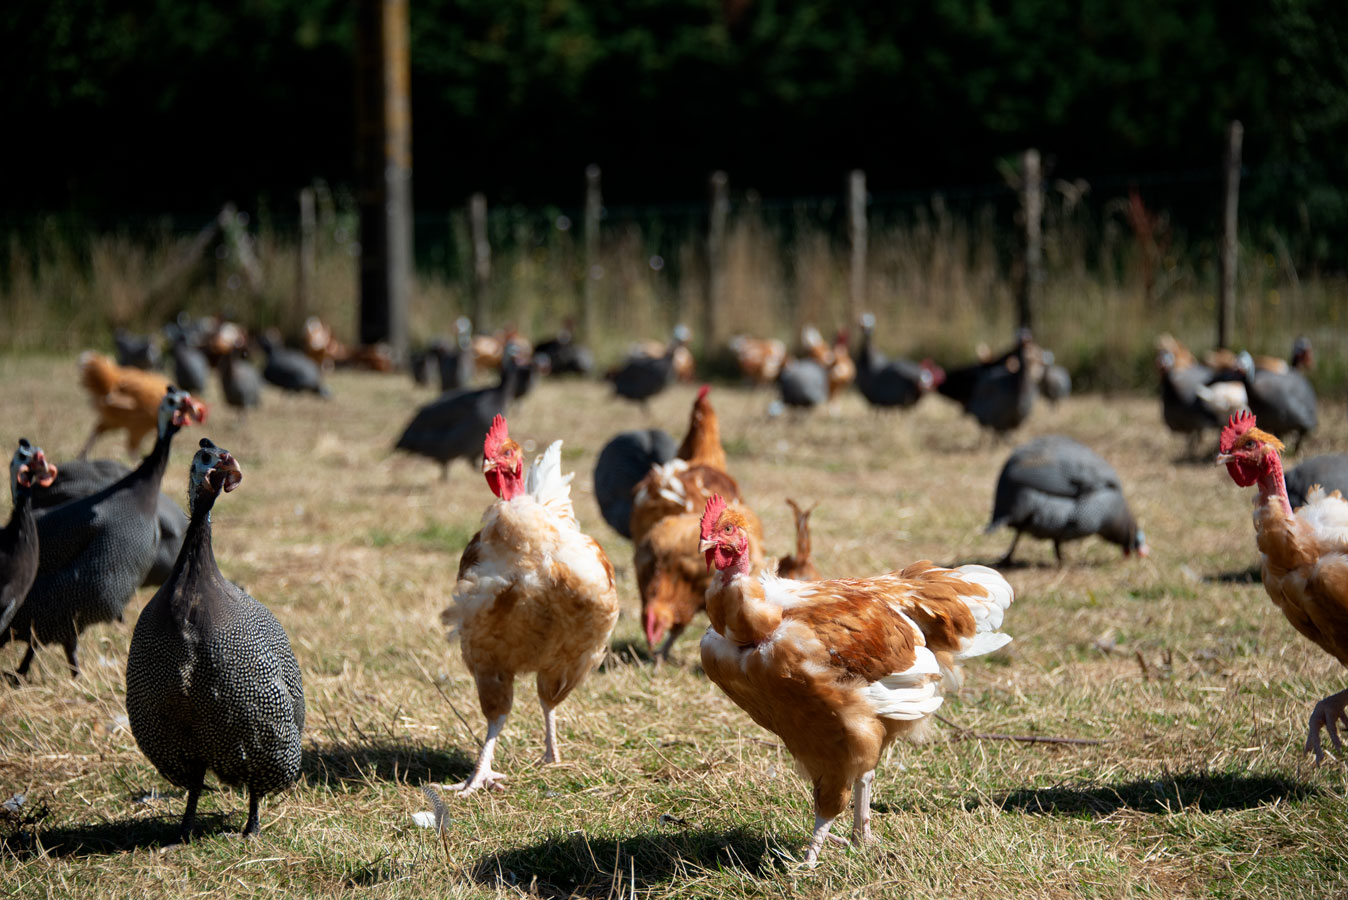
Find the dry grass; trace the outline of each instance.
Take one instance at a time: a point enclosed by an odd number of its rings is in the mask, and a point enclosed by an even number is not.
[[[692,635],[658,671],[643,659],[628,545],[603,525],[590,493],[590,469],[605,439],[643,417],[595,384],[546,383],[512,415],[512,433],[539,443],[563,437],[580,518],[618,564],[624,608],[609,661],[560,708],[563,765],[540,768],[541,724],[531,682],[522,679],[497,762],[512,778],[507,793],[451,801],[446,847],[410,819],[427,805],[419,786],[457,781],[468,771],[484,728],[469,677],[438,626],[461,551],[490,495],[480,477],[459,466],[445,485],[434,466],[387,452],[413,406],[430,398],[402,378],[337,374],[332,402],[270,394],[259,414],[240,424],[224,409],[180,439],[165,486],[182,491],[192,439],[205,433],[240,457],[246,480],[216,507],[216,549],[223,570],[272,608],[290,633],[305,676],[309,722],[302,784],[264,802],[262,837],[241,842],[245,797],[225,789],[203,797],[204,834],[191,847],[167,854],[184,801],[141,756],[124,724],[123,669],[139,595],[124,622],[86,632],[86,676],[70,681],[55,650],[42,651],[30,684],[0,691],[0,794],[23,793],[48,815],[22,828],[0,823],[0,885],[22,897],[257,896],[494,897],[673,897],[1340,896],[1348,894],[1348,847],[1341,828],[1348,783],[1342,762],[1311,768],[1299,752],[1312,702],[1344,685],[1343,668],[1294,633],[1247,574],[1254,554],[1248,495],[1211,467],[1173,463],[1181,445],[1162,430],[1152,396],[1076,397],[1057,410],[1038,409],[1019,438],[1055,430],[1085,439],[1118,465],[1155,551],[1150,560],[1130,561],[1094,539],[1069,548],[1069,566],[1056,570],[1047,544],[1023,541],[1007,650],[969,666],[966,688],[942,713],[976,731],[1104,738],[1098,747],[955,740],[944,726],[930,744],[901,748],[879,771],[875,823],[881,843],[865,853],[829,847],[816,871],[797,867],[810,817],[809,793],[780,747],[702,677]],[[1010,535],[981,535],[1004,448],[989,445],[939,397],[906,416],[874,417],[851,395],[838,418],[767,420],[767,395],[723,387],[714,393],[736,476],[763,518],[773,553],[786,552],[792,533],[785,495],[820,504],[813,518],[817,562],[825,574],[870,574],[924,556],[948,563],[997,559]],[[70,358],[0,358],[0,447],[27,435],[60,461],[77,448],[89,424]],[[693,390],[677,387],[653,403],[654,422],[681,431]],[[1348,446],[1341,397],[1327,405],[1315,452]],[[7,647],[1,665],[12,669],[19,650]]]

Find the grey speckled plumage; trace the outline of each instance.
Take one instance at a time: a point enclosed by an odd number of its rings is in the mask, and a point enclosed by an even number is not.
[[[783,403],[789,407],[806,409],[815,407],[827,402],[829,397],[828,373],[824,366],[812,359],[794,359],[784,364],[778,377],[779,394]]]
[[[871,406],[881,409],[904,409],[915,405],[936,383],[935,368],[905,359],[889,359],[873,348],[874,317],[868,314],[862,317],[862,338],[857,353],[856,370],[856,384],[859,391]]]
[[[246,348],[235,347],[221,357],[218,370],[222,393],[228,405],[242,412],[260,405],[262,378],[246,356]]]
[[[1061,544],[1096,534],[1124,548],[1125,552],[1146,552],[1145,539],[1124,498],[1116,470],[1087,447],[1067,437],[1049,434],[1018,447],[1006,461],[998,479],[991,522],[986,529],[989,533],[1005,525],[1016,529],[1016,537],[1000,564],[1009,563],[1022,533],[1053,540],[1056,558],[1061,563]]]
[[[449,464],[456,459],[472,460],[481,456],[483,440],[495,416],[505,414],[514,392],[519,373],[519,367],[511,354],[507,353],[498,384],[490,387],[447,394],[419,408],[397,441],[395,449],[417,454],[443,464],[442,475],[447,479]]]
[[[1348,454],[1326,454],[1307,459],[1286,473],[1285,480],[1291,505],[1295,509],[1305,505],[1306,495],[1312,486],[1318,484],[1330,492],[1337,490],[1348,499]]]
[[[267,359],[262,372],[263,379],[272,384],[285,390],[295,392],[310,392],[327,398],[331,393],[322,380],[322,374],[319,365],[302,352],[284,346],[276,335],[263,334],[257,339]]]
[[[593,476],[595,495],[603,518],[617,532],[630,539],[631,535],[630,522],[633,504],[633,492],[637,484],[649,474],[651,467],[669,461],[677,453],[677,443],[666,431],[653,428],[621,432],[605,444],[597,459]]]
[[[45,511],[38,521],[40,555],[37,576],[27,598],[0,639],[0,647],[13,638],[30,644],[16,674],[26,675],[37,644],[62,644],[72,675],[78,676],[78,637],[89,625],[119,620],[129,599],[144,581],[154,561],[158,543],[157,509],[160,485],[174,434],[190,419],[201,420],[204,408],[186,393],[170,387],[160,405],[158,438],[150,454],[128,476],[89,496]]]
[[[116,460],[102,459],[98,460],[73,460],[59,464],[59,474],[51,487],[34,495],[33,505],[40,520],[47,509],[89,496],[110,486],[130,474],[130,467]],[[188,524],[187,515],[173,499],[161,491],[157,502],[158,540],[155,558],[142,586],[157,586],[163,584],[173,567]]]
[[[11,620],[24,602],[36,576],[39,559],[39,538],[33,511],[34,488],[38,487],[37,494],[43,493],[56,471],[48,465],[41,449],[33,446],[25,439],[21,439],[10,466],[10,482],[13,507],[9,521],[0,531],[0,633],[7,631]]]
[[[1285,372],[1275,372],[1255,369],[1249,353],[1241,354],[1240,369],[1247,392],[1249,408],[1259,422],[1259,427],[1289,442],[1295,437],[1292,453],[1298,452],[1305,435],[1318,427],[1317,397],[1313,387],[1305,376],[1296,368]]]
[[[137,622],[127,659],[126,702],[131,731],[140,749],[166,779],[189,792],[180,836],[189,839],[205,771],[212,770],[223,783],[247,786],[251,806],[243,834],[257,833],[259,797],[288,787],[299,778],[305,710],[301,673],[284,629],[268,609],[222,575],[213,556],[210,511],[221,490],[232,490],[242,477],[230,453],[203,439],[192,463],[189,493],[192,514],[188,534],[170,577],[143,610]]]

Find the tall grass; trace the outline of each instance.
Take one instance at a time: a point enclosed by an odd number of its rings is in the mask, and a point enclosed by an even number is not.
[[[149,330],[183,309],[196,314],[226,312],[251,325],[293,327],[298,263],[293,223],[271,215],[250,226],[263,282],[253,291],[228,248],[211,247],[197,266],[183,264],[194,235],[167,225],[77,234],[51,220],[9,236],[0,273],[0,351],[71,350],[104,343],[113,327]],[[1085,204],[1081,185],[1060,185],[1048,197],[1044,227],[1045,283],[1035,314],[1035,335],[1071,369],[1082,387],[1111,389],[1151,385],[1154,336],[1168,330],[1196,349],[1208,348],[1215,334],[1216,266],[1212,240],[1190,240],[1159,216],[1156,243],[1147,246],[1130,226],[1126,200]],[[936,195],[927,201],[873,211],[865,302],[877,318],[881,345],[893,352],[960,362],[977,342],[1006,343],[1015,325],[1016,235],[1010,215],[991,206],[955,208]],[[849,327],[849,249],[831,201],[769,206],[750,198],[731,217],[725,248],[721,338],[740,332],[793,340],[805,323],[827,331]],[[601,359],[616,358],[633,338],[662,337],[677,320],[700,327],[707,294],[706,237],[699,210],[615,212],[604,221],[599,261],[587,274],[595,282],[598,316],[593,339]],[[1242,236],[1234,344],[1254,352],[1285,356],[1296,334],[1310,334],[1318,350],[1318,386],[1332,391],[1348,386],[1348,283],[1340,276],[1298,272],[1278,234],[1263,230]],[[550,333],[566,315],[579,317],[587,270],[578,225],[560,212],[502,208],[491,215],[490,327],[512,324],[527,334]],[[414,342],[448,331],[454,318],[469,311],[469,241],[462,215],[418,218],[418,266],[409,318]],[[321,191],[316,281],[308,306],[350,340],[355,334],[359,262],[358,226],[350,206]]]

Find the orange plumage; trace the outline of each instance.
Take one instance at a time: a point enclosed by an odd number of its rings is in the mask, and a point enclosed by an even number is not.
[[[673,643],[705,605],[705,592],[710,577],[698,551],[700,511],[713,493],[727,496],[746,515],[751,536],[750,554],[757,571],[763,566],[761,521],[742,503],[737,482],[724,471],[727,459],[720,439],[718,418],[709,398],[709,390],[705,385],[699,392],[690,415],[689,428],[675,459],[654,468],[636,487],[630,529],[634,545],[634,565],[641,597],[643,626],[649,645],[658,657],[667,657]]]
[[[717,497],[709,501],[702,522],[700,548],[716,571],[706,596],[710,626],[701,643],[701,657],[706,675],[758,723],[779,736],[813,785],[816,820],[806,859],[813,865],[832,824],[855,790],[853,842],[870,841],[870,795],[874,772],[884,749],[899,736],[920,740],[931,716],[940,705],[942,679],[959,660],[991,652],[1011,639],[998,631],[1013,590],[997,572],[979,565],[946,570],[923,560],[896,572],[871,578],[804,582],[750,573],[744,517]]]
[[[808,522],[813,506],[803,510],[794,500],[788,498],[786,502],[793,511],[796,525],[796,552],[779,558],[777,572],[780,577],[804,581],[818,580],[820,575],[811,558],[812,545]]]
[[[498,415],[484,443],[484,474],[499,499],[484,512],[481,528],[464,550],[451,604],[441,617],[460,641],[464,662],[475,678],[482,710],[488,721],[488,732],[472,776],[454,788],[466,794],[483,787],[500,789],[505,776],[491,769],[495,745],[512,705],[514,680],[517,673],[537,672],[538,695],[544,712],[545,764],[559,760],[554,709],[602,660],[619,611],[614,571],[600,545],[579,530],[570,499],[570,476],[560,472],[560,441],[550,446],[525,477],[521,447],[509,437],[504,418]]]
[[[1348,667],[1348,502],[1336,491],[1330,494],[1317,485],[1308,492],[1306,505],[1293,512],[1288,498],[1280,454],[1284,446],[1277,438],[1257,428],[1255,417],[1247,413],[1232,417],[1221,435],[1218,463],[1225,463],[1233,480],[1242,487],[1258,485],[1253,517],[1261,563],[1262,581],[1269,595],[1296,630]],[[1321,761],[1325,755],[1320,740],[1320,730],[1327,727],[1334,750],[1343,750],[1337,727],[1348,722],[1348,689],[1320,700],[1311,714],[1305,749]]]
[[[97,417],[91,433],[79,453],[79,458],[84,458],[97,438],[108,431],[125,430],[127,434],[127,451],[135,455],[146,434],[155,434],[158,426],[159,407],[169,383],[164,376],[136,368],[118,366],[111,358],[92,351],[85,351],[79,358],[81,384],[89,395]]]
[[[777,379],[786,357],[786,347],[782,341],[774,339],[762,339],[745,336],[738,336],[731,340],[731,348],[735,355],[741,373],[754,384],[760,385],[771,384]]]

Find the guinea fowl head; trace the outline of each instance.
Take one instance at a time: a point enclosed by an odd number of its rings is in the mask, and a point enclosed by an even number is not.
[[[158,414],[158,427],[160,435],[166,433],[170,425],[176,429],[194,423],[203,423],[207,415],[207,406],[196,399],[187,392],[170,385],[161,401]]]
[[[714,494],[707,502],[701,522],[701,538],[698,549],[705,555],[709,569],[713,567],[722,571],[733,569],[740,572],[747,572],[749,563],[748,552],[747,522],[740,511],[729,508],[720,494]]]
[[[207,438],[202,438],[199,443],[199,449],[193,458],[189,478],[189,503],[194,506],[198,498],[204,495],[214,499],[221,491],[232,492],[242,480],[241,470],[236,459],[226,450],[217,446]]]
[[[1130,556],[1135,552],[1139,558],[1147,558],[1150,554],[1150,549],[1146,541],[1144,532],[1141,527],[1137,527],[1133,532],[1129,541],[1124,547],[1123,551],[1125,556]]]
[[[1221,433],[1217,464],[1225,464],[1233,480],[1242,487],[1247,487],[1282,471],[1279,453],[1283,448],[1282,442],[1276,437],[1256,427],[1256,417],[1247,410],[1230,417],[1228,424]]]
[[[485,438],[483,453],[483,472],[489,486],[495,495],[504,500],[511,500],[524,491],[523,451],[519,444],[509,437],[507,422],[503,416],[496,415]]]
[[[1313,352],[1310,340],[1307,336],[1303,335],[1296,338],[1293,345],[1291,360],[1292,367],[1306,372],[1314,368]]]
[[[33,446],[27,439],[21,438],[11,464],[11,481],[12,487],[30,488],[34,486],[49,487],[58,474],[57,468],[47,460],[41,448]]]

